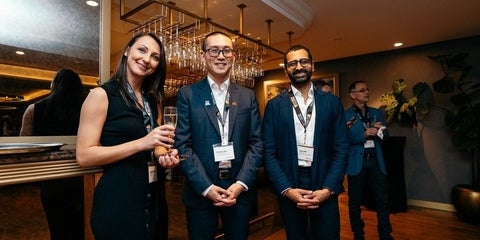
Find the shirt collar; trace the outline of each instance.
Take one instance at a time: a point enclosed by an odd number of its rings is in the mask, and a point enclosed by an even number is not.
[[[230,84],[230,80],[229,78],[224,82],[220,85],[220,87],[209,77],[207,75],[207,78],[209,85],[213,91],[214,90],[217,91],[222,92],[226,90]]]
[[[292,92],[294,95],[294,96],[298,97],[302,97],[302,95],[299,90],[294,87],[295,86],[291,85]],[[310,83],[310,87],[308,93],[308,97],[309,99],[314,97],[314,88],[312,83]]]

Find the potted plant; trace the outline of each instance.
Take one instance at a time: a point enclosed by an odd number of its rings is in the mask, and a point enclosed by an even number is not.
[[[424,115],[428,113],[428,108],[418,108],[418,99],[424,91],[428,86],[427,84],[422,82],[415,84],[412,90],[413,94],[413,97],[407,99],[403,94],[403,93],[407,87],[407,85],[404,79],[398,79],[393,82],[392,87],[392,92],[382,94],[380,100],[382,104],[380,108],[384,111],[386,118],[387,123],[397,122],[401,125],[411,127],[417,127],[417,114]],[[422,109],[420,113],[416,113],[418,109]]]
[[[434,92],[445,94],[454,94],[449,98],[452,104],[451,108],[445,110],[445,115],[444,120],[452,135],[451,140],[453,145],[472,154],[472,180],[471,184],[462,184],[454,186],[452,190],[452,202],[456,209],[459,216],[467,220],[476,221],[480,221],[480,82],[478,78],[467,78],[472,67],[464,61],[468,55],[467,53],[460,53],[458,54],[452,54],[433,56],[427,56],[439,64],[444,74],[442,78],[432,83]]]

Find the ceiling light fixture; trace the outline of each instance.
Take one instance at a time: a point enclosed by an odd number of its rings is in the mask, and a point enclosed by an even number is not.
[[[23,51],[17,50],[15,53],[18,55],[24,55],[25,53]]]
[[[236,52],[236,60],[231,72],[231,81],[247,87],[253,88],[255,82],[255,78],[263,76],[264,72],[263,66],[264,58],[268,54],[277,53],[283,55],[283,52],[252,38],[250,33],[243,34],[243,11],[246,5],[242,4],[238,5],[240,12],[240,30],[236,31],[212,21],[206,17],[201,17],[195,14],[177,6],[173,2],[159,1],[147,1],[143,4],[133,9],[128,10],[125,5],[125,0],[120,0],[120,20],[137,25],[130,31],[134,34],[141,32],[151,32],[162,38],[165,46],[165,54],[170,65],[167,74],[167,79],[165,82],[165,96],[168,97],[176,96],[178,89],[201,79],[205,76],[205,68],[203,63],[196,53],[201,49],[202,40],[207,33],[214,31],[222,31],[230,34],[233,42],[233,46]],[[157,15],[149,18],[149,6],[154,3],[162,5]],[[204,11],[209,10],[205,0]]]
[[[89,0],[85,2],[87,3],[86,4],[93,7],[97,7],[99,5],[97,1]]]
[[[261,0],[266,4],[280,13],[304,29],[308,28],[311,24],[314,16],[314,12],[310,6],[300,0]]]
[[[394,43],[394,47],[399,47],[403,46],[403,43],[401,42],[396,42],[398,43]]]

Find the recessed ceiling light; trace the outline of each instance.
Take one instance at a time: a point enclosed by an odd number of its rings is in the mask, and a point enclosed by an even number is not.
[[[15,52],[17,55],[22,55],[26,54],[22,51],[19,50]]]
[[[399,47],[403,46],[403,43],[401,42],[396,42],[398,43],[394,43],[394,47]]]
[[[89,0],[85,2],[87,3],[86,4],[90,6],[95,7],[99,5],[97,1]]]

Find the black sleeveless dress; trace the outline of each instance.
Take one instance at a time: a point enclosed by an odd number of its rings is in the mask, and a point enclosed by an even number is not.
[[[163,185],[160,166],[157,168],[159,182],[148,183],[148,161],[151,157],[151,151],[141,151],[127,158],[103,167],[103,174],[95,189],[91,219],[91,224],[96,240],[111,239],[117,240],[122,239],[136,240],[145,239],[155,239],[159,225],[159,202],[163,196],[160,192]],[[101,87],[107,92],[108,100],[108,108],[107,115],[100,141],[101,145],[106,146],[117,145],[140,138],[146,135],[147,131],[144,124],[142,112],[137,108],[127,106],[119,92],[118,81],[109,81]],[[157,118],[157,106],[154,101],[148,100],[152,110],[153,119]]]

